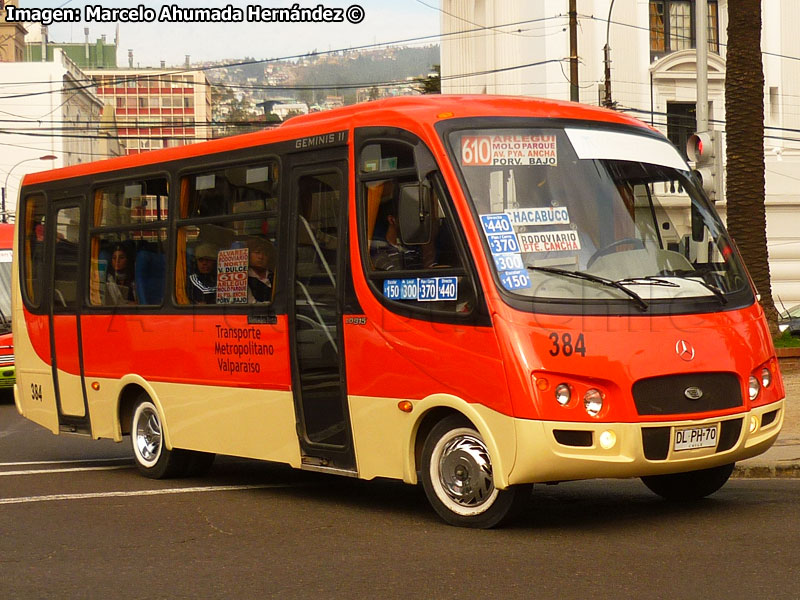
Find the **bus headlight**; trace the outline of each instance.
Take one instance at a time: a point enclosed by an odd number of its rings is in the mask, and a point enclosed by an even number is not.
[[[761,385],[765,388],[769,387],[772,381],[772,376],[771,372],[768,368],[764,368],[761,372]]]
[[[756,399],[759,393],[760,389],[760,385],[758,379],[754,376],[751,375],[749,378],[749,399],[752,401]]]
[[[555,390],[555,397],[558,404],[562,406],[566,406],[570,402],[571,398],[571,392],[570,388],[568,384],[562,383],[557,386]]]
[[[584,406],[586,411],[590,416],[595,417],[600,413],[603,407],[603,394],[598,390],[593,388],[588,390],[584,396]]]

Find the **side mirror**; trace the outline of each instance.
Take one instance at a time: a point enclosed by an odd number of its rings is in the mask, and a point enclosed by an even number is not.
[[[429,243],[431,239],[432,224],[431,201],[431,191],[429,186],[418,183],[410,183],[400,185],[398,211],[398,223],[400,238],[404,245],[423,245]]]

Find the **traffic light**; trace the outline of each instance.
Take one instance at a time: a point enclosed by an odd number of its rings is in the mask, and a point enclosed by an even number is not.
[[[716,130],[691,134],[687,142],[687,153],[689,161],[695,164],[693,172],[703,190],[712,202],[721,197],[722,171],[721,140]]]

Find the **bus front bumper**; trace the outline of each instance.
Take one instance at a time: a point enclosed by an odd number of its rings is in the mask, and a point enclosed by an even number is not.
[[[508,477],[508,484],[564,481],[581,479],[638,477],[712,468],[750,458],[766,451],[777,439],[784,419],[785,399],[741,413],[698,420],[637,423],[585,423],[517,420],[517,455]]]
[[[0,390],[13,388],[16,381],[15,374],[15,365],[7,365],[5,366],[0,366]]]

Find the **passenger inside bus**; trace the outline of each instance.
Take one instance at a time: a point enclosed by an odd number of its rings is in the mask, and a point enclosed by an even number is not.
[[[217,277],[216,269],[217,255],[217,248],[213,245],[209,243],[201,243],[196,248],[194,252],[194,257],[196,265],[195,272],[190,275],[188,285],[188,294],[190,301],[194,304],[216,304]]]
[[[268,302],[272,300],[272,284],[273,274],[272,270],[274,253],[269,241],[263,238],[252,238],[247,243],[249,254],[248,285],[248,303],[263,302]]]
[[[106,282],[106,298],[108,304],[114,305],[137,304],[136,288],[134,278],[134,269],[133,250],[127,244],[117,243],[110,250],[110,267],[108,271]]]

